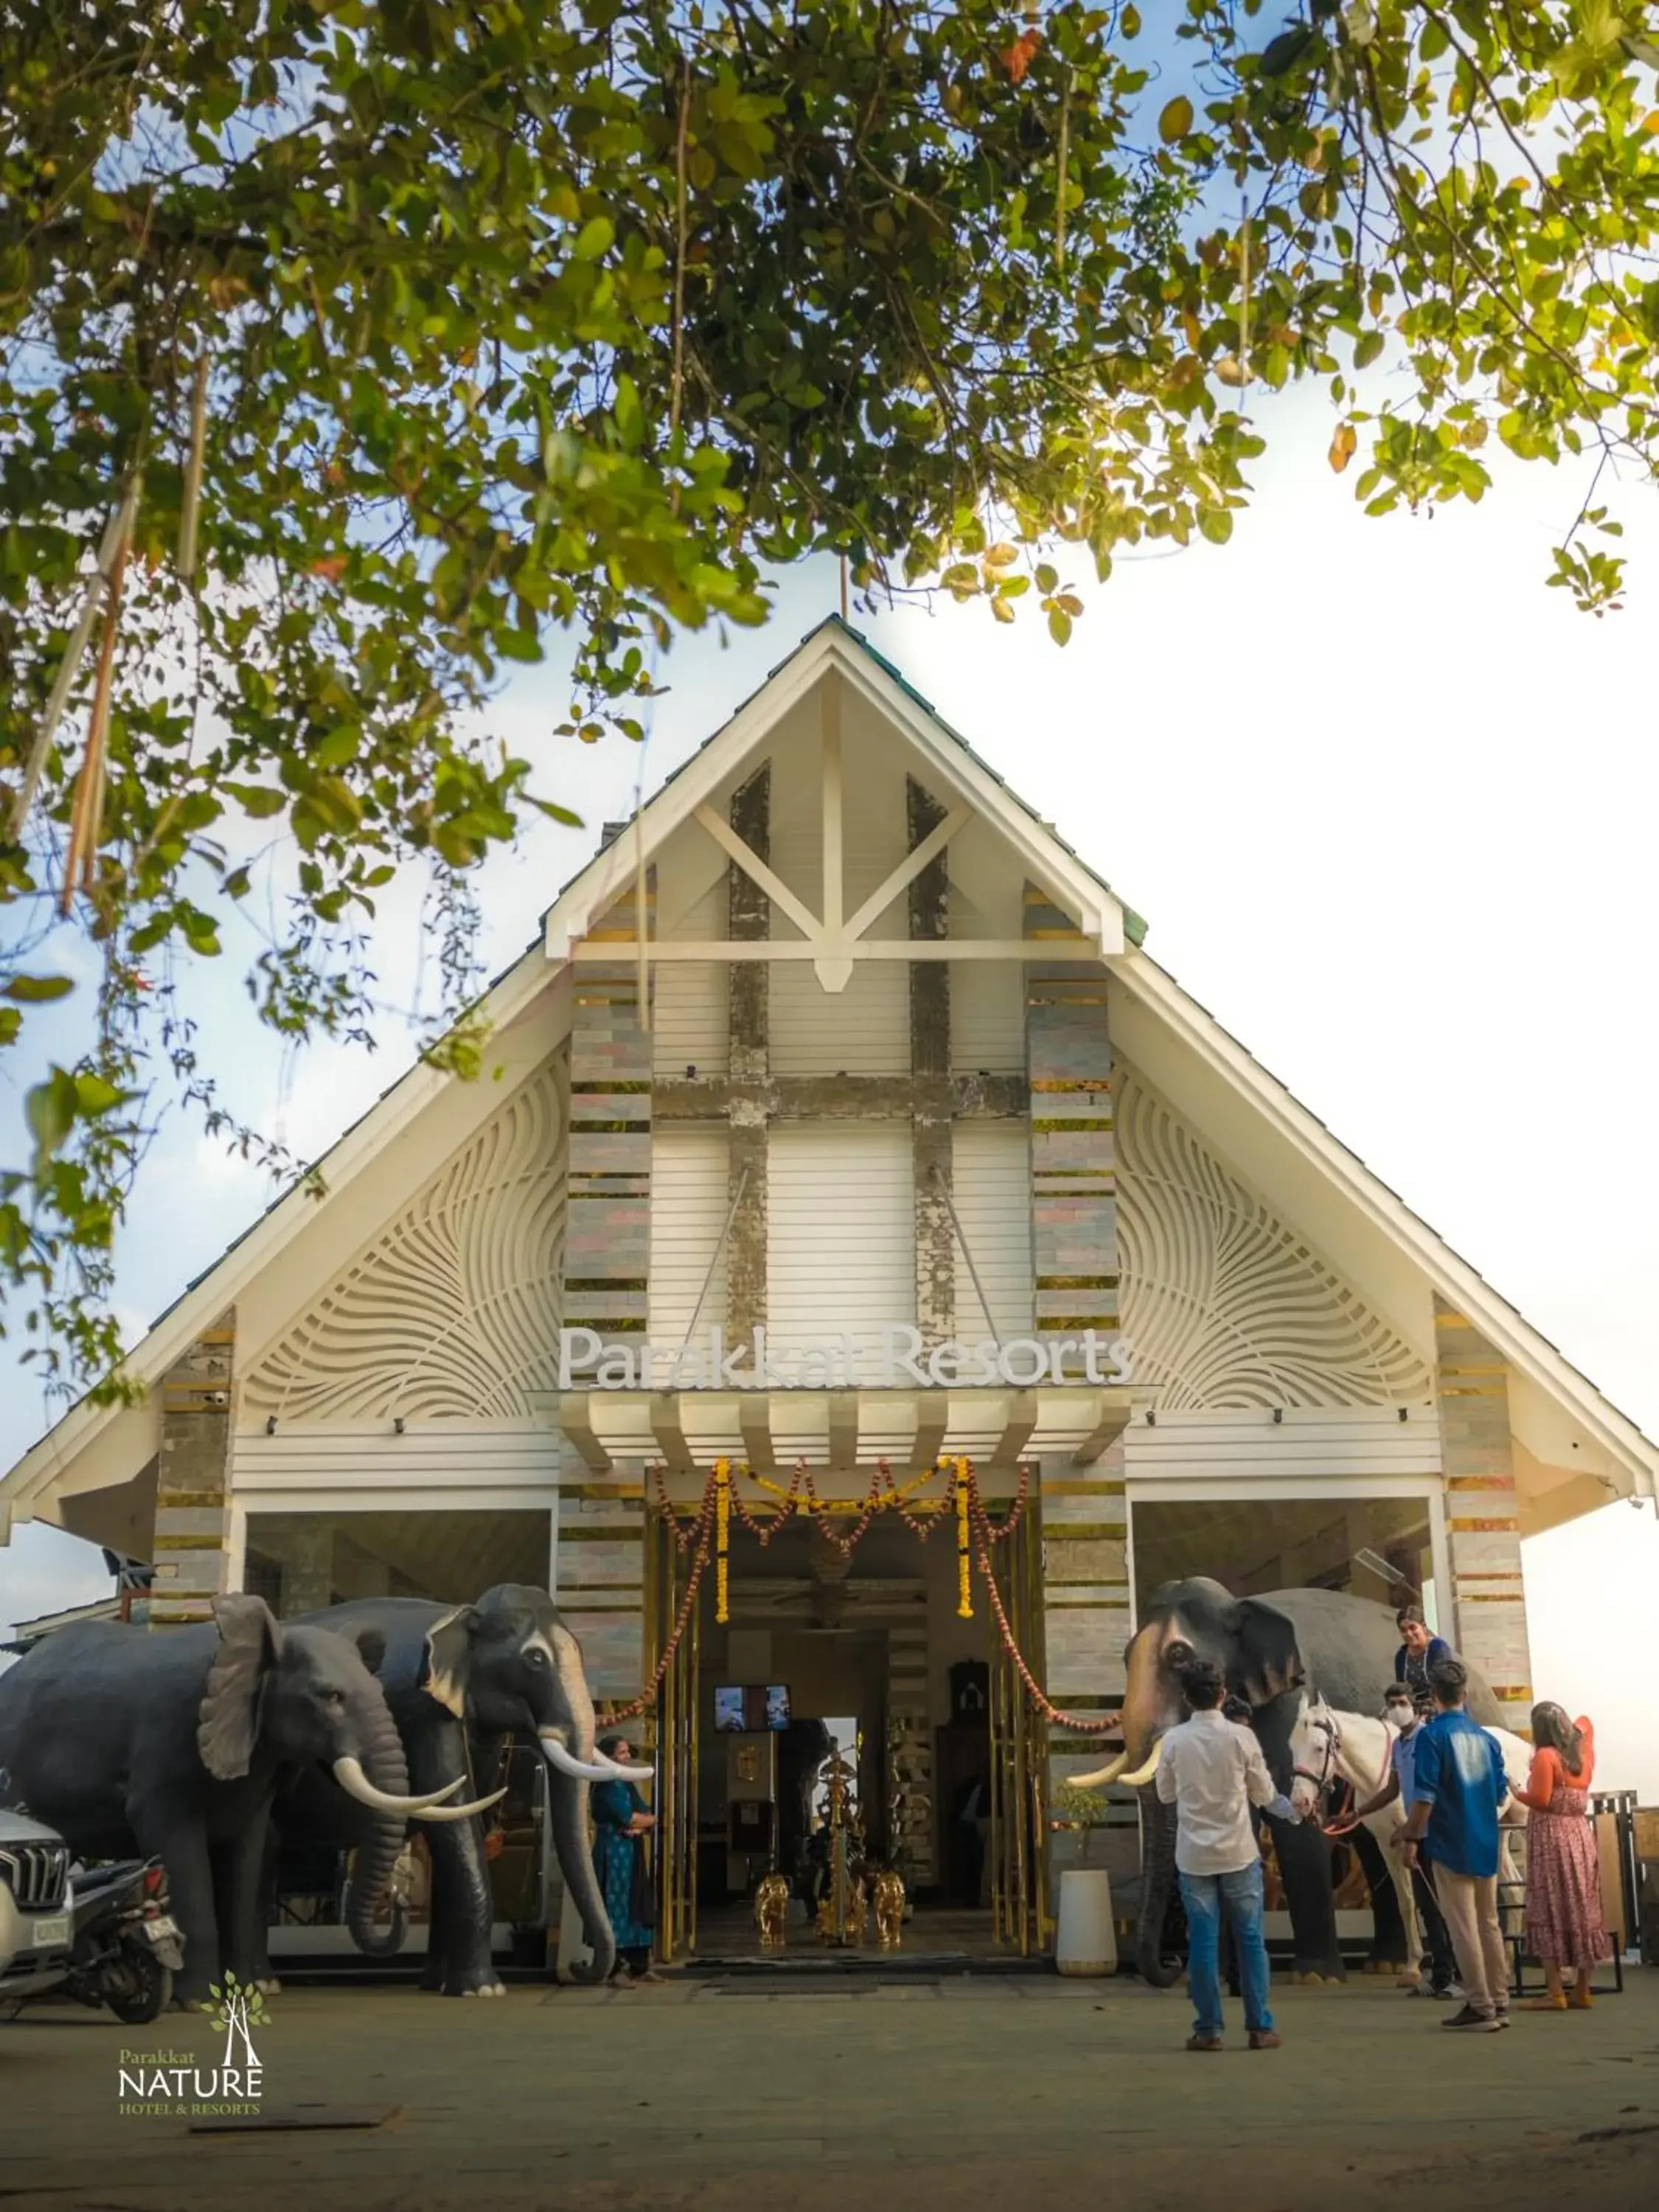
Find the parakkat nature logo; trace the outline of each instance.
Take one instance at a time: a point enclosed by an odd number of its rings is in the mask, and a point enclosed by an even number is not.
[[[146,2051],[123,2050],[118,2055],[118,2110],[125,2116],[191,2119],[254,2116],[259,2109],[264,2069],[252,2039],[252,2030],[270,2023],[264,1992],[228,1972],[222,1984],[210,1985],[210,2002],[203,2008],[208,2023],[225,2036],[219,2063],[204,2067],[194,2052],[169,2050]]]

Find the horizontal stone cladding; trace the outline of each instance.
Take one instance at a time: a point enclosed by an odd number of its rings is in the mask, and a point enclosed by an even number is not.
[[[639,1484],[586,1482],[568,1465],[559,1501],[556,1600],[561,1613],[580,1646],[590,1687],[596,1700],[629,1702],[639,1695],[643,1660],[644,1501]]]
[[[1040,1335],[1117,1331],[1121,1310],[1112,1063],[1104,976],[1075,969],[1046,974],[1041,965],[1040,944],[1078,936],[1077,929],[1037,890],[1026,887],[1024,928],[1035,950],[1026,974],[1027,1035],[1035,1325]]]
[[[1513,1732],[1528,1734],[1533,1692],[1521,1552],[1521,1533],[1504,1358],[1464,1316],[1436,1297],[1437,1391],[1446,1491],[1447,1529],[1456,1643],[1463,1656],[1487,1677]]]
[[[606,1344],[642,1335],[647,1330],[650,1243],[653,1041],[641,1020],[638,971],[620,960],[580,971],[572,1020],[567,1222],[561,1306],[562,1325],[592,1329]],[[592,934],[621,948],[635,938],[635,907],[631,898],[613,905]]]
[[[1124,1447],[1120,1438],[1092,1468],[1079,1468],[1066,1456],[1044,1461],[1041,1474],[1043,1540],[1043,1595],[1047,1678],[1043,1686],[1050,1699],[1083,1726],[1049,1725],[1050,1791],[1071,1774],[1099,1765],[1102,1757],[1087,1727],[1091,1715],[1116,1712],[1125,1689],[1124,1656],[1131,1626]]]
[[[208,1620],[213,1599],[227,1588],[227,1487],[231,1443],[235,1317],[231,1310],[196,1340],[167,1374],[161,1390],[161,1438],[158,1455],[153,1583],[149,1595],[134,1604],[133,1619],[157,1629]]]

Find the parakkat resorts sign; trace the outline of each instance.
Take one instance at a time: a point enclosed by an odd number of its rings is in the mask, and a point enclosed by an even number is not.
[[[823,1338],[774,1347],[762,1327],[731,1346],[718,1327],[696,1341],[666,1344],[647,1340],[606,1343],[596,1330],[575,1326],[560,1330],[559,1388],[639,1391],[1031,1388],[1053,1385],[1125,1386],[1132,1381],[1131,1350],[1125,1338],[1090,1329],[1045,1338],[950,1340],[927,1349],[914,1327],[840,1331]]]

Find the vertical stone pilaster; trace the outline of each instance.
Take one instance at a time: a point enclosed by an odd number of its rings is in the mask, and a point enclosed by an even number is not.
[[[623,950],[637,942],[632,896],[619,901],[592,934],[618,947],[618,963],[578,969],[570,1050],[570,1118],[566,1242],[561,1311],[563,1326],[592,1329],[607,1343],[637,1343],[647,1328],[653,1056],[651,1036],[640,1022],[638,973]]]
[[[891,1808],[897,1814],[889,1842],[894,1863],[911,1895],[938,1880],[934,1850],[935,1811],[933,1803],[933,1741],[928,1698],[927,1631],[925,1620],[891,1628],[887,1632],[888,1688],[887,1748]]]
[[[1045,973],[1040,962],[1042,939],[1076,939],[1076,929],[1038,890],[1026,886],[1024,933],[1034,944],[1027,971],[1027,1048],[1030,1099],[1031,1187],[1036,1328],[1039,1337],[1116,1331],[1120,1314],[1115,1139],[1106,977],[1073,969]],[[1067,1367],[1081,1368],[1073,1354]]]
[[[1048,1692],[1055,1704],[1081,1717],[1117,1710],[1125,1688],[1124,1653],[1132,1628],[1123,1443],[1120,1438],[1093,1468],[1078,1468],[1064,1457],[1044,1461],[1041,1475],[1043,1546],[1043,1595]],[[1067,1774],[1100,1765],[1102,1756],[1094,1749],[1079,1749],[1076,1734],[1050,1727],[1051,1788]]]
[[[580,1644],[589,1685],[596,1699],[630,1700],[640,1693],[643,1661],[644,1504],[640,1484],[596,1483],[567,1465],[559,1499],[557,1599],[560,1611]]]
[[[1446,1494],[1448,1540],[1452,1589],[1441,1624],[1465,1658],[1486,1676],[1503,1708],[1506,1725],[1517,1733],[1527,1732],[1533,1695],[1505,1361],[1468,1320],[1437,1296],[1435,1303],[1437,1398]]]
[[[225,1590],[235,1317],[232,1310],[198,1337],[171,1369],[162,1382],[154,1553],[155,1577],[150,1596],[134,1604],[133,1617],[157,1628],[199,1621],[210,1618],[211,1598]]]
[[[956,1310],[954,1241],[951,1207],[953,1158],[949,1109],[930,1101],[944,1098],[951,1069],[950,970],[945,962],[911,962],[909,968],[911,1070],[917,1098],[912,1121],[917,1328],[928,1350],[954,1335]],[[942,854],[927,865],[908,887],[908,935],[913,939],[944,940],[949,936],[948,871]],[[945,809],[914,779],[907,778],[908,848],[914,851],[945,817]]]
[[[726,1328],[729,1341],[744,1341],[767,1317],[768,1117],[759,1101],[738,1098],[729,1111],[728,1206],[733,1207],[727,1252]],[[729,1070],[732,1085],[763,1085],[769,1073],[769,963],[738,961],[728,963]],[[730,817],[732,827],[762,860],[769,860],[770,763],[764,763],[733,793]],[[767,895],[733,862],[727,870],[728,929],[732,941],[763,941],[769,935],[770,910]]]

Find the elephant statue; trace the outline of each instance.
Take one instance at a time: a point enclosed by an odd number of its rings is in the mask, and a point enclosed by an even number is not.
[[[385,1644],[380,1677],[416,1789],[430,1792],[466,1786],[469,1774],[494,1772],[499,1745],[509,1738],[535,1749],[548,1764],[553,1839],[565,1883],[579,1910],[592,1962],[572,1966],[575,1979],[602,1984],[615,1966],[615,1942],[593,1869],[587,1813],[589,1784],[624,1772],[631,1782],[650,1778],[650,1768],[620,1768],[594,1748],[595,1717],[580,1648],[545,1589],[502,1583],[467,1606],[393,1596],[355,1599],[305,1617],[307,1624],[349,1636],[375,1635]],[[492,1901],[482,1822],[476,1819],[443,1827],[430,1836],[431,1901],[424,1986],[460,1997],[504,1994],[491,1957]],[[309,1777],[276,1808],[276,1830],[284,1844],[362,1844],[362,1816],[349,1797],[319,1777]],[[374,1955],[393,1948],[360,1927],[357,1915],[352,1929],[360,1947]]]
[[[790,1896],[790,1886],[787,1877],[775,1869],[763,1876],[757,1886],[753,1904],[763,1950],[781,1949],[785,1948],[787,1912]]]
[[[1136,1949],[1137,1969],[1150,1984],[1168,1987],[1178,1971],[1165,1958],[1164,1925],[1175,1893],[1176,1808],[1161,1803],[1151,1784],[1162,1734],[1183,1717],[1181,1675],[1196,1660],[1220,1667],[1230,1691],[1246,1699],[1270,1774],[1288,1797],[1293,1780],[1292,1734],[1302,1714],[1304,1690],[1314,1687],[1333,1707],[1362,1711],[1374,1705],[1393,1673],[1399,1638],[1393,1612],[1382,1605],[1334,1591],[1293,1589],[1238,1598],[1208,1577],[1165,1583],[1153,1595],[1127,1650],[1122,1754],[1096,1772],[1071,1778],[1077,1787],[1138,1786],[1143,1790],[1143,1881]],[[1340,1981],[1346,1978],[1338,1944],[1332,1882],[1332,1846],[1316,1825],[1268,1821],[1291,1923],[1295,1973],[1301,1980]],[[1370,1885],[1376,1923],[1374,1957],[1395,1960],[1404,1954],[1405,1935],[1392,1880],[1370,1835],[1360,1831],[1355,1839]],[[1470,1670],[1468,1705],[1473,1717],[1488,1726],[1498,1719],[1497,1703],[1483,1677]]]
[[[215,1598],[212,1621],[156,1631],[106,1620],[70,1626],[43,1640],[0,1679],[0,1761],[14,1798],[59,1831],[78,1856],[160,1856],[186,1945],[174,1996],[185,2004],[203,2001],[225,1969],[269,1985],[264,1945],[252,1936],[271,1802],[285,1768],[325,1768],[338,1795],[362,1808],[368,1842],[360,1905],[370,1918],[392,1871],[410,1818],[465,1820],[471,1808],[436,1806],[453,1789],[410,1796],[404,1752],[379,1679],[385,1640],[367,1626],[353,1636],[276,1620],[259,1597],[236,1593]]]

